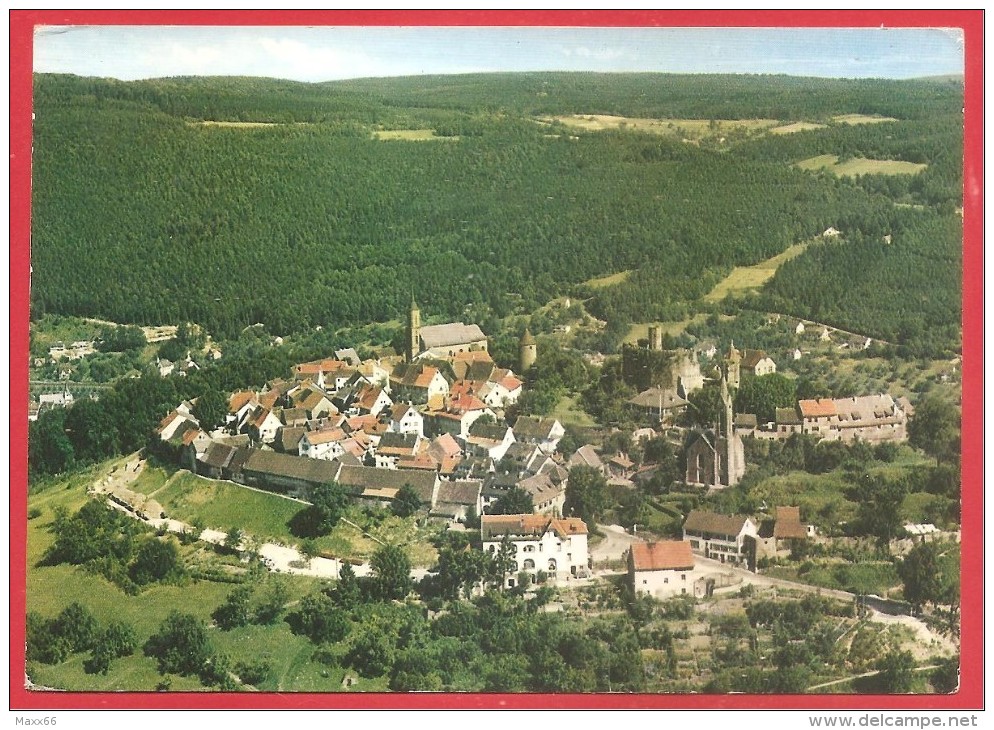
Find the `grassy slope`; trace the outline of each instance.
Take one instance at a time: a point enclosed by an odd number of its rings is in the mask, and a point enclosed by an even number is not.
[[[234,585],[196,580],[186,585],[154,585],[137,596],[128,596],[103,578],[66,565],[40,567],[38,563],[53,540],[50,528],[54,509],[59,505],[75,511],[86,501],[85,485],[91,482],[93,475],[106,473],[113,462],[108,462],[83,475],[78,475],[29,498],[29,508],[39,507],[43,513],[29,522],[27,550],[28,567],[27,586],[27,608],[50,618],[74,601],[85,605],[99,621],[121,620],[133,626],[141,644],[154,633],[172,609],[191,613],[209,622],[211,613],[223,602]],[[211,629],[211,642],[235,662],[267,658],[273,665],[272,676],[258,689],[274,691],[340,691],[344,670],[334,664],[327,666],[313,660],[314,647],[307,639],[293,635],[284,622],[270,627],[250,626],[228,632]],[[152,691],[164,678],[158,674],[154,660],[142,656],[140,649],[135,655],[114,661],[107,675],[87,675],[82,667],[87,655],[77,654],[58,666],[36,665],[31,668],[31,680],[38,685],[78,691]],[[317,583],[313,579],[294,577],[288,582],[291,603],[311,591]],[[203,690],[198,679],[169,676],[171,690]],[[354,689],[358,691],[377,691],[385,689],[385,679],[360,680]]]

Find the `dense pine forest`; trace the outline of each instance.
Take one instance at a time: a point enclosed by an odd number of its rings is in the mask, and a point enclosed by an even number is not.
[[[402,314],[412,291],[432,315],[475,319],[530,311],[562,293],[584,296],[590,312],[612,324],[682,318],[733,266],[755,264],[831,227],[844,231],[845,243],[817,245],[782,268],[760,297],[767,309],[814,318],[924,351],[954,350],[959,345],[961,240],[962,84],[948,81],[815,80],[776,76],[705,76],[565,74],[552,73],[380,79],[314,84],[243,78],[183,78],[130,82],[49,75],[35,77],[31,310],[142,324],[194,320],[222,338],[258,321],[278,333],[388,321]],[[927,164],[918,174],[843,176],[800,169],[795,163],[820,155]],[[595,132],[567,124],[561,117],[593,114],[672,120],[673,133],[650,133],[627,125]],[[803,130],[784,135],[724,120],[807,122]],[[590,278],[631,271],[625,282],[593,290],[582,285]],[[848,125],[836,117],[850,113],[896,120]],[[710,122],[698,135],[683,134],[680,119]]]

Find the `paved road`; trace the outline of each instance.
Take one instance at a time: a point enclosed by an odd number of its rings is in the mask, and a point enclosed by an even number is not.
[[[605,537],[590,549],[590,555],[595,567],[599,563],[607,561],[617,561],[622,559],[633,542],[645,542],[641,537],[631,535],[618,525],[599,525],[598,527]]]

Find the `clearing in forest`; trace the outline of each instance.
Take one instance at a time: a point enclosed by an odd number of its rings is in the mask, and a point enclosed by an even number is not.
[[[852,125],[863,124],[870,124],[886,122],[895,122],[900,120],[895,118],[876,115],[852,114],[845,114],[832,117],[832,121],[836,123]]]
[[[697,324],[703,322],[707,316],[701,314],[697,314],[692,317],[677,321],[650,323],[652,322],[637,323],[633,324],[624,340],[626,343],[636,343],[640,339],[648,339],[648,328],[651,326],[658,326],[662,334],[664,334],[675,337],[681,334],[692,324]]]
[[[795,122],[793,123],[775,127],[769,130],[770,134],[781,135],[790,134],[795,132],[812,130],[825,128],[827,125],[809,122]]]
[[[925,170],[928,165],[896,160],[876,160],[864,158],[852,158],[840,163],[837,155],[820,155],[796,162],[798,168],[806,170],[827,170],[838,176],[854,176],[868,174],[901,175],[910,175],[917,174]]]
[[[593,278],[583,282],[582,286],[588,287],[594,289],[602,288],[622,283],[626,281],[631,273],[631,269],[600,277]]]
[[[196,126],[217,127],[236,128],[247,129],[280,126],[276,123],[268,122],[253,122],[204,120],[200,122],[190,123]]]
[[[430,129],[415,129],[411,130],[378,130],[374,132],[374,138],[380,140],[424,141],[434,141],[441,140],[458,141],[458,137],[454,136],[437,136],[434,130]]]
[[[773,276],[780,265],[804,252],[809,243],[803,242],[792,246],[782,253],[751,266],[741,267],[735,267],[731,273],[714,287],[711,292],[704,297],[705,301],[712,302],[720,301],[728,295],[758,290]]]
[[[545,118],[544,121],[557,121],[571,127],[591,131],[628,129],[664,135],[677,135],[683,138],[697,138],[735,130],[750,132],[765,130],[778,125],[780,121],[769,119],[714,120],[704,119],[659,119],[627,117],[610,115],[591,115],[576,114]]]

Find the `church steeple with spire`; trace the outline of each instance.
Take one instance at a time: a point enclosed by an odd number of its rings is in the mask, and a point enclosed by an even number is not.
[[[421,321],[420,312],[412,291],[408,325],[407,360],[412,361],[420,352],[420,343],[419,339],[420,335]]]

